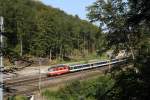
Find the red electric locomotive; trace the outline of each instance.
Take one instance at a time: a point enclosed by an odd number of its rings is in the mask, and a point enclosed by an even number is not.
[[[57,65],[48,69],[48,76],[52,76],[64,74],[69,72],[69,66],[67,65]]]

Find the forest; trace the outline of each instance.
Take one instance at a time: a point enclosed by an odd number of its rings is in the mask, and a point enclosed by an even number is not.
[[[103,49],[112,49],[117,52],[120,50],[125,50],[132,55],[127,60],[127,64],[122,68],[120,65],[112,70],[111,72],[102,76],[97,79],[95,79],[83,82],[77,81],[71,84],[64,87],[58,91],[53,92],[49,90],[44,91],[43,94],[48,100],[149,100],[150,98],[150,45],[150,0],[96,0],[94,3],[87,7],[88,12],[87,16],[91,23],[81,20],[78,16],[74,16],[68,15],[64,12],[58,9],[47,6],[39,2],[35,2],[28,0],[0,0],[0,8],[1,10],[0,15],[3,15],[5,19],[5,38],[6,44],[4,49],[6,56],[10,56],[14,58],[17,54],[17,56],[30,55],[38,57],[48,57],[52,54],[53,57],[57,57],[70,56],[77,53],[86,54],[86,52],[91,53],[97,50],[102,51],[106,51]],[[99,27],[91,24],[97,22]]]
[[[103,76],[101,76],[97,79],[84,82],[86,83],[78,81],[71,84],[63,88],[56,92],[51,92],[50,90],[46,90],[43,94],[50,100],[54,98],[54,100],[149,100],[150,98],[150,42],[150,0],[97,0],[87,8],[88,13],[87,15],[90,21],[99,23],[100,28],[106,30],[105,37],[107,43],[105,43],[108,48],[113,48],[116,52],[123,49],[130,53],[130,57],[126,59],[128,59],[127,64],[123,66],[119,65],[112,69],[111,73],[107,73]]]
[[[104,44],[103,38],[104,36],[101,31],[99,27],[96,26],[85,20],[81,20],[76,14],[75,16],[69,15],[60,9],[45,5],[42,3],[37,1],[27,0],[0,0],[0,15],[4,17],[4,32],[3,34],[5,37],[4,49],[2,50],[4,53],[6,58],[8,58],[14,61],[21,58],[30,57],[42,57],[44,58],[55,59],[59,58],[63,60],[66,58],[70,59],[71,58],[78,55],[79,56],[84,56],[88,54],[90,54],[94,52]]]

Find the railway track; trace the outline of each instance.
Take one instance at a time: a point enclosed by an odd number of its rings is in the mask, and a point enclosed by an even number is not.
[[[20,86],[21,85],[29,84],[37,82],[39,82],[39,75],[35,75],[37,76],[32,76],[32,78],[25,77],[27,78],[23,77],[26,79],[21,79],[9,80],[5,81],[5,85],[8,87]],[[86,70],[81,71],[70,73],[69,73],[58,76],[47,77],[46,74],[42,74],[41,77],[41,81],[52,80],[59,78],[64,78],[62,77],[70,76],[74,75],[79,74],[82,72],[82,73],[87,72],[94,71],[99,69],[103,69],[101,68],[94,68],[96,69]]]
[[[66,74],[59,76],[52,77],[43,79],[43,81],[41,83],[41,88],[52,87],[56,87],[61,84],[73,82],[71,81],[76,80],[81,80],[89,78],[87,77],[92,77],[101,73],[102,71],[102,69],[100,68],[96,69],[83,71],[84,73],[84,74],[80,72]],[[21,94],[27,94],[32,91],[36,91],[39,90],[38,83],[38,81],[34,81],[33,79],[31,83],[31,81],[30,79],[30,83],[26,84],[21,83],[20,85],[19,83],[16,85],[11,85],[7,87],[10,89],[8,92],[6,92],[5,96],[9,96]]]
[[[68,83],[74,80],[81,80],[86,79],[93,76],[98,75],[101,73],[102,73],[107,70],[108,70],[109,66],[107,65],[108,66],[103,66],[101,67],[88,70],[84,70],[72,73],[69,73],[58,76],[48,77],[44,74],[41,75],[41,88],[52,87],[53,87],[57,86],[61,84]],[[5,93],[5,97],[14,95],[23,94],[28,94],[32,92],[33,91],[35,91],[39,90],[39,75],[34,75],[36,76],[32,76],[20,78],[11,80],[7,80],[3,83],[5,83],[5,89],[6,89]]]

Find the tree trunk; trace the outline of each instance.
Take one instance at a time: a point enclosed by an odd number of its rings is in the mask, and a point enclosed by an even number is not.
[[[131,44],[131,46],[129,45],[128,45],[130,49],[133,61],[135,59],[134,50],[133,49]],[[131,43],[130,36],[129,34],[128,37],[129,43]]]
[[[83,57],[85,57],[86,53],[85,54],[86,50],[86,45],[85,36],[84,34],[83,41]]]
[[[51,63],[52,57],[52,53],[50,48],[49,53],[49,60]]]
[[[62,46],[61,44],[60,49],[59,59],[62,60]]]
[[[134,52],[132,47],[130,47],[132,58],[134,61],[135,57]]]
[[[22,40],[22,36],[20,36],[20,56],[24,55],[23,54],[23,45]]]

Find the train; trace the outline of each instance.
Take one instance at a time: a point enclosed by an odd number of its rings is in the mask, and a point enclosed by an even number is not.
[[[125,61],[125,59],[123,58],[121,59],[115,59],[103,61],[96,62],[84,64],[80,64],[72,65],[62,64],[53,66],[49,68],[48,69],[47,76],[54,76],[68,73],[73,72],[84,70],[89,69],[91,69],[104,66],[117,63]]]

